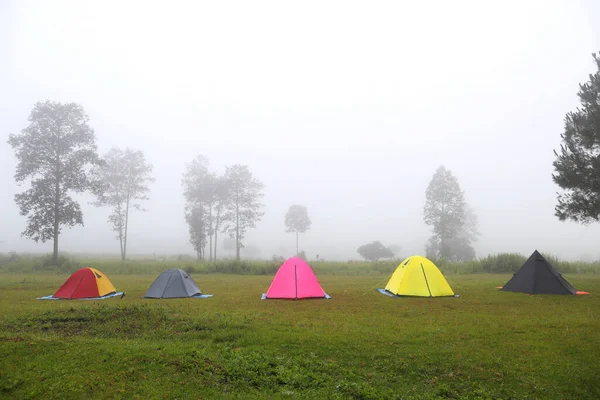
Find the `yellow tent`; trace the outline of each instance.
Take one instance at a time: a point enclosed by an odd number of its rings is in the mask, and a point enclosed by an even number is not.
[[[397,268],[385,287],[385,291],[394,295],[403,296],[437,297],[446,296],[454,296],[454,293],[444,277],[435,264],[427,258],[420,256],[413,256],[404,260]]]

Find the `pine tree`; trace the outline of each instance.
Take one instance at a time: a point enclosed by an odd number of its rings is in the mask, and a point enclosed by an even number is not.
[[[564,131],[561,135],[562,140],[560,153],[554,152],[556,159],[553,163],[555,171],[551,178],[564,192],[557,195],[558,202],[555,208],[555,215],[562,221],[569,219],[585,224],[599,221],[600,217],[600,55],[592,54],[598,70],[595,74],[590,74],[588,82],[581,84],[578,94],[581,104],[576,111],[567,113],[564,122]]]

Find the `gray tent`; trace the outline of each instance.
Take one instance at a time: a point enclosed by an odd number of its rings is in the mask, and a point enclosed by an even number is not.
[[[177,268],[173,268],[161,273],[152,284],[144,296],[146,298],[188,298],[186,297],[203,298],[210,297],[213,295],[203,295],[193,279],[184,271]]]

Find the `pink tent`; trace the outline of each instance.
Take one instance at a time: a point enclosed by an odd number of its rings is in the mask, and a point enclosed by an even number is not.
[[[292,299],[315,298],[331,298],[323,290],[310,266],[305,261],[298,257],[291,257],[282,264],[274,277],[272,282],[267,292],[261,297],[264,299]]]

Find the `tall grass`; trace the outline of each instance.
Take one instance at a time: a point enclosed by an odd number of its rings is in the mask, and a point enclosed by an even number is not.
[[[5,254],[0,253],[0,272],[33,273],[48,273],[67,274],[84,267],[93,267],[111,275],[154,275],[170,268],[180,268],[192,274],[209,274],[274,275],[283,261],[279,260],[219,260],[215,262],[200,261],[185,259],[145,259],[121,261],[117,259],[76,257],[61,254],[58,266],[52,264],[51,256],[21,255],[15,253]],[[444,274],[513,273],[519,269],[527,259],[525,255],[514,253],[498,253],[475,261],[457,262],[450,262],[442,260],[433,260]],[[346,276],[365,275],[379,275],[383,276],[392,274],[402,260],[396,259],[376,262],[360,261],[339,262],[335,261],[308,261],[317,275],[342,275]],[[551,254],[543,255],[560,273],[600,274],[600,262],[564,261]]]

